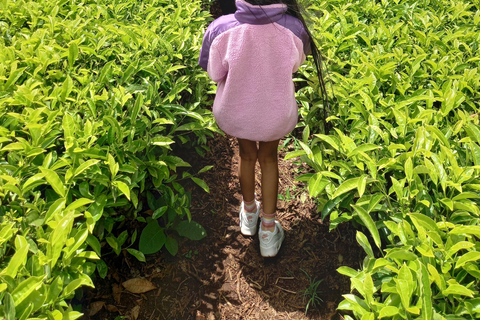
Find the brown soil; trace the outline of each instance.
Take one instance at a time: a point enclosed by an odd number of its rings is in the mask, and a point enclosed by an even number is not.
[[[280,193],[284,196],[289,192],[289,199],[278,201],[278,217],[286,232],[286,238],[277,257],[273,258],[264,258],[260,256],[257,237],[245,237],[240,232],[238,224],[238,210],[241,200],[237,175],[238,163],[238,147],[235,139],[217,136],[209,142],[211,152],[202,158],[193,151],[186,151],[183,158],[193,165],[192,173],[207,165],[214,165],[213,169],[202,174],[201,178],[210,186],[210,194],[193,184],[187,187],[192,193],[192,219],[200,223],[207,231],[207,237],[199,241],[181,240],[178,254],[173,258],[166,250],[148,257],[146,263],[138,262],[133,256],[126,254],[108,259],[109,271],[107,278],[95,280],[96,288],[87,292],[84,297],[84,307],[85,319],[117,319],[159,319],[334,319],[342,319],[336,310],[342,294],[350,293],[349,279],[337,273],[336,269],[343,265],[358,268],[365,252],[356,244],[355,229],[349,224],[343,224],[330,233],[328,222],[321,221],[314,201],[310,199],[303,185],[294,179],[299,173],[306,171],[296,159],[280,162]],[[145,278],[155,285],[155,289],[142,294],[132,294],[122,286],[122,282],[133,278]],[[305,315],[307,301],[300,292],[317,280],[323,280],[318,288],[322,302],[310,306]],[[280,159],[282,159],[289,146],[281,150]],[[261,195],[260,184],[257,180],[257,194]]]

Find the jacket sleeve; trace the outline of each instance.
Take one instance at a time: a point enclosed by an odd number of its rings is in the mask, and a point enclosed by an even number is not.
[[[222,55],[219,50],[218,45],[219,45],[218,41],[214,43],[214,41],[221,32],[217,25],[217,19],[208,27],[205,33],[203,40],[202,46],[200,51],[199,64],[205,71],[207,71],[210,77],[213,81],[218,82],[223,79],[226,75],[228,70],[224,66],[224,60]]]
[[[201,50],[200,48],[199,64],[205,71],[207,70],[209,55],[212,40],[213,40],[212,30],[211,25],[207,30],[204,35]]]
[[[218,48],[214,46],[210,51],[208,67],[207,65],[207,71],[211,79],[216,82],[220,82],[227,75],[228,69],[224,64],[224,58]]]
[[[292,72],[294,74],[305,61],[306,59],[306,55],[304,42],[301,41],[296,39],[296,41],[293,41],[294,43],[292,52],[293,51],[292,55],[294,58],[294,64]]]

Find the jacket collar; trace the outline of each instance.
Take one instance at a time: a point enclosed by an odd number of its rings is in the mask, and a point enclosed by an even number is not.
[[[287,5],[281,3],[262,6],[257,5],[253,5],[249,3],[244,0],[236,0],[236,4],[237,10],[234,15],[238,22],[258,25],[271,23],[280,20],[287,10]]]

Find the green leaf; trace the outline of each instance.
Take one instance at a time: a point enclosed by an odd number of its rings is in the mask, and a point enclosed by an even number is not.
[[[150,144],[160,146],[167,146],[175,142],[175,141],[170,138],[166,137],[156,137],[150,140]]]
[[[480,238],[480,226],[463,226],[457,225],[451,230],[450,230],[449,234],[469,234],[474,235],[479,238]]]
[[[474,252],[469,252],[461,256],[457,261],[455,267],[455,269],[457,269],[461,267],[467,263],[468,262],[476,261],[480,259],[480,252],[472,251]]]
[[[420,263],[419,281],[420,296],[422,303],[422,310],[421,315],[423,320],[431,320],[433,315],[432,313],[433,308],[432,303],[432,293],[431,286],[427,269],[423,263]]]
[[[178,250],[178,244],[177,240],[169,236],[169,237],[166,238],[165,246],[166,248],[172,256],[175,256],[177,254]]]
[[[349,179],[343,182],[336,190],[332,196],[332,199],[334,199],[339,196],[356,188],[358,188],[358,184],[360,179],[360,177],[356,177],[356,178]]]
[[[141,252],[137,250],[131,248],[127,248],[127,251],[132,255],[139,260],[139,261],[144,262],[146,261],[144,253]]]
[[[322,174],[317,172],[312,176],[311,177],[308,182],[308,187],[309,195],[313,198],[317,197],[325,188],[325,187],[331,182],[326,179],[323,179],[323,178]]]
[[[191,177],[192,181],[193,181],[202,188],[205,192],[209,193],[209,188],[207,184],[201,179],[195,177]]]
[[[66,193],[64,184],[63,183],[60,179],[56,172],[50,169],[47,169],[40,167],[40,169],[45,176],[45,177],[47,181],[51,186],[57,194],[58,194],[63,198],[65,197],[65,193]]]
[[[351,268],[346,266],[342,266],[337,269],[337,272],[343,275],[347,276],[351,278],[356,277],[359,273],[359,272]]]
[[[343,295],[343,296],[345,300],[344,300],[339,304],[337,309],[342,310],[351,310],[362,316],[366,313],[370,311],[370,309],[366,303],[365,302],[365,301],[356,296],[352,294],[347,294]]]
[[[182,221],[177,225],[175,229],[179,234],[181,236],[186,237],[191,240],[199,240],[205,237],[206,235],[206,231],[201,225],[194,221],[189,221],[183,220],[185,221]]]
[[[450,148],[450,145],[447,138],[445,136],[436,126],[427,125],[426,128],[426,130],[430,132],[432,134],[445,146],[449,148]]]
[[[117,180],[112,183],[112,185],[116,187],[126,196],[129,201],[130,199],[130,189],[127,185],[126,183]]]
[[[358,181],[358,185],[357,187],[359,195],[359,197],[362,197],[365,191],[368,176],[366,175],[362,175]]]
[[[202,168],[202,169],[198,171],[198,174],[200,174],[207,171],[211,170],[214,166],[213,165],[209,165]]]
[[[375,258],[374,255],[372,248],[367,238],[361,231],[357,231],[356,236],[357,241],[362,247],[369,257],[374,258]]]
[[[402,249],[398,249],[396,250],[392,250],[387,253],[385,257],[385,258],[396,259],[402,260],[413,261],[418,259],[418,256],[410,251],[409,251]]]
[[[65,210],[66,211],[75,210],[81,207],[85,206],[94,202],[95,201],[90,199],[84,198],[80,198],[71,203]]]
[[[413,169],[412,158],[409,157],[405,162],[405,173],[408,181],[411,181],[413,176]]]
[[[478,143],[480,143],[480,130],[477,126],[470,123],[467,123],[465,127],[465,130],[470,138],[474,141]]]
[[[27,256],[29,248],[30,247],[26,239],[22,235],[17,235],[15,239],[15,254],[11,258],[6,268],[0,274],[1,275],[5,275],[13,278],[17,278],[16,277],[18,270],[21,266],[26,264],[27,260]]]
[[[163,206],[157,209],[156,209],[152,215],[152,219],[157,219],[163,216],[166,211],[167,213],[168,207],[169,206]]]
[[[365,211],[366,210],[361,207],[356,205],[352,205],[357,214],[370,232],[373,238],[376,245],[380,250],[381,248],[381,242],[379,233],[374,222],[369,213]]]
[[[460,250],[464,250],[469,249],[475,246],[475,244],[471,242],[465,241],[461,241],[456,243],[447,251],[447,257],[451,257],[452,256]]]
[[[27,68],[19,68],[21,69],[16,69],[10,73],[10,75],[7,81],[4,86],[3,90],[1,91],[7,91],[22,75],[26,69]]]
[[[162,248],[165,243],[166,239],[163,228],[159,226],[158,221],[153,219],[142,231],[140,238],[139,246],[139,250],[145,254],[150,254],[158,252]]]
[[[90,167],[100,162],[100,160],[92,159],[91,159],[84,162],[76,169],[75,168],[74,174],[73,176],[75,177],[82,173],[83,172]]]
[[[398,314],[399,314],[399,310],[397,307],[393,306],[384,306],[380,311],[379,315],[379,319],[388,318],[392,317]]]
[[[12,293],[12,296],[15,302],[15,306],[17,306],[23,302],[34,290],[38,290],[42,285],[43,281],[46,276],[39,276],[35,277],[28,277],[17,286]]]
[[[331,211],[339,203],[343,200],[346,196],[342,197],[336,197],[338,198],[328,200],[325,204],[322,210],[321,217],[322,220],[324,220]]]
[[[45,216],[45,222],[43,223],[48,223],[57,213],[65,208],[66,200],[65,198],[61,198],[57,200],[49,207],[49,208]]]
[[[6,292],[4,298],[3,297],[4,312],[5,320],[13,320],[17,319],[15,317],[16,314],[15,309],[15,305],[14,300],[10,293],[8,292]]]
[[[88,230],[86,229],[81,229],[83,230],[78,230],[74,238],[74,243],[66,248],[67,250],[64,255],[64,259],[68,259],[86,240],[88,235]]]
[[[99,276],[104,280],[107,275],[108,271],[108,267],[106,263],[102,260],[100,260],[96,262],[96,266]]]
[[[101,245],[99,241],[95,236],[90,234],[89,236],[88,234],[86,241],[89,246],[97,253],[97,255],[101,256]]]
[[[80,276],[76,279],[70,282],[64,289],[62,296],[66,298],[70,297],[71,295],[74,291],[82,286],[94,287],[94,285],[92,281],[88,275],[84,274],[80,274]]]
[[[381,147],[374,144],[364,144],[362,145],[361,145],[352,150],[347,156],[349,158],[353,156],[359,154],[357,153],[365,152],[377,149],[380,149]]]
[[[290,152],[285,155],[284,160],[288,160],[293,158],[301,156],[306,154],[306,151],[304,150],[295,150]]]
[[[66,213],[64,217],[60,219],[56,227],[50,235],[49,237],[49,241],[47,245],[47,256],[50,260],[50,268],[54,268],[61,253],[72,227],[74,217],[72,211]]]
[[[132,111],[131,117],[131,121],[132,127],[135,127],[137,117],[142,106],[144,102],[143,99],[143,95],[141,94],[139,94],[136,99],[135,102],[134,107]]]
[[[339,147],[337,143],[332,137],[333,136],[329,136],[321,134],[314,134],[314,136],[315,136],[326,142],[336,150],[339,151]]]
[[[70,68],[72,68],[76,59],[77,59],[79,51],[76,42],[72,42],[68,50],[69,51],[68,56],[68,60]]]
[[[436,223],[432,219],[425,215],[418,213],[409,213],[408,215],[412,220],[413,223],[417,226],[417,225],[421,225],[423,227],[427,230],[436,231],[434,232],[440,233],[440,231]]]
[[[451,295],[449,294],[454,295],[467,296],[473,298],[474,296],[474,292],[471,290],[470,290],[464,286],[459,284],[452,284],[448,286],[447,289],[443,290],[442,293],[444,296]]]

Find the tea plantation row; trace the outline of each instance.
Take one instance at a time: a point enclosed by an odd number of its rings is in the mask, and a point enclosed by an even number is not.
[[[331,112],[328,120],[334,129],[327,135],[321,128],[323,111],[318,86],[308,65],[300,77],[312,79],[312,86],[303,88],[298,97],[302,104],[303,140],[297,142],[301,149],[292,153],[287,157],[299,156],[313,168],[315,172],[298,178],[307,182],[310,195],[317,199],[322,218],[329,217],[331,229],[348,220],[358,226],[357,240],[367,254],[359,271],[343,266],[337,271],[351,278],[351,293],[345,295],[338,309],[352,312],[345,319],[476,319],[480,317],[479,279],[480,241],[480,131],[479,127],[480,89],[480,3],[476,1],[452,0],[353,0],[315,1],[307,10],[318,13],[311,18],[315,34],[321,42],[329,72],[327,87],[331,90]]]
[[[108,271],[102,256],[126,251],[145,262],[144,254],[156,252],[165,246],[173,256],[178,251],[178,236],[199,239],[206,235],[204,229],[190,218],[190,194],[182,188],[181,180],[192,179],[208,192],[208,187],[171,148],[174,143],[202,153],[207,150],[206,141],[216,130],[211,114],[204,106],[210,84],[197,64],[202,31],[209,18],[199,1],[173,0],[126,1],[0,0],[0,275],[0,317],[8,319],[76,319],[82,315],[67,303],[81,286],[93,286],[91,278],[95,272],[104,278]],[[138,233],[128,234],[124,225],[137,220]],[[176,171],[183,166],[182,175]]]

